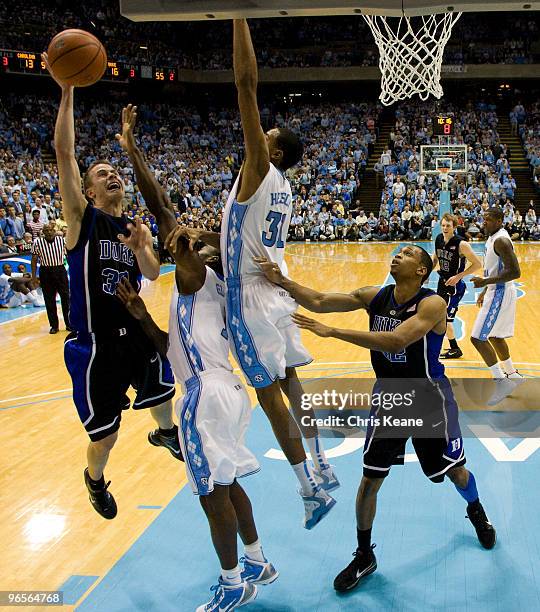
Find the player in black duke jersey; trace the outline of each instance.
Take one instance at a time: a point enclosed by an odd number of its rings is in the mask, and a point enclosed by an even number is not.
[[[176,458],[181,459],[176,427],[173,422],[171,400],[175,392],[172,370],[166,359],[162,358],[143,332],[139,323],[129,314],[115,294],[118,282],[126,277],[135,288],[140,289],[141,275],[154,281],[159,275],[159,263],[153,251],[150,231],[138,221],[131,225],[123,215],[124,184],[117,171],[108,161],[98,160],[89,167],[84,177],[83,190],[76,160],[73,105],[73,87],[57,81],[62,91],[55,131],[55,145],[59,176],[59,185],[67,227],[66,243],[69,264],[71,305],[70,320],[74,331],[66,340],[64,350],[65,363],[73,381],[73,398],[80,418],[90,438],[87,454],[88,466],[83,473],[92,506],[104,518],[113,519],[117,512],[116,503],[105,482],[103,472],[111,450],[117,440],[122,411],[131,405],[126,393],[131,385],[137,392],[133,409],[149,408],[159,428],[148,434],[149,442],[155,446],[165,446]],[[48,67],[47,55],[43,54],[43,59]]]
[[[482,268],[482,264],[469,243],[455,233],[458,226],[456,216],[446,212],[441,219],[441,232],[435,240],[435,252],[433,256],[433,265],[435,270],[439,266],[439,271],[440,278],[438,283],[437,292],[445,301],[447,305],[447,328],[446,332],[449,342],[449,349],[440,356],[444,359],[451,359],[460,358],[463,354],[456,341],[454,326],[454,322],[460,302],[464,295],[466,288],[463,278],[478,271]],[[469,266],[465,267],[468,260]]]
[[[434,291],[422,287],[432,271],[432,258],[424,249],[416,245],[406,245],[392,259],[390,270],[396,284],[383,287],[366,287],[347,294],[322,293],[302,286],[284,277],[274,263],[260,263],[268,279],[286,289],[300,305],[314,312],[343,312],[364,309],[369,313],[370,331],[364,332],[332,328],[299,314],[294,315],[295,322],[301,327],[323,337],[333,337],[370,349],[372,365],[379,385],[389,384],[398,379],[415,379],[431,389],[430,399],[438,398],[433,405],[424,406],[429,425],[439,437],[412,437],[413,445],[424,473],[433,482],[442,482],[447,475],[460,494],[468,503],[467,512],[483,547],[492,548],[495,544],[496,534],[480,503],[474,475],[464,467],[465,457],[457,416],[457,407],[439,355],[446,329],[446,303]],[[377,565],[371,542],[371,532],[375,514],[377,493],[394,463],[402,463],[407,438],[386,437],[384,427],[374,426],[368,430],[365,443],[363,476],[358,491],[356,505],[358,546],[353,561],[335,578],[334,587],[337,591],[346,591],[355,587],[361,578],[375,571]],[[381,408],[372,406],[370,416],[376,418]]]

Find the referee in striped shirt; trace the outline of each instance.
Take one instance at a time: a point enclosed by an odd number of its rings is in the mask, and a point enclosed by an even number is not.
[[[43,229],[43,237],[37,238],[32,245],[32,254],[31,267],[33,280],[37,280],[37,265],[40,261],[40,273],[39,277],[50,327],[50,334],[57,334],[59,326],[56,303],[56,294],[60,294],[63,315],[67,330],[71,331],[69,323],[69,293],[68,278],[64,263],[64,259],[66,250],[64,237],[57,236],[53,227],[46,225]]]

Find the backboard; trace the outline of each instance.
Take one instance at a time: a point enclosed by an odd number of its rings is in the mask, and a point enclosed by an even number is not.
[[[467,172],[467,145],[421,145],[420,167],[420,171],[425,174],[441,174],[445,171],[449,173],[462,173]]]

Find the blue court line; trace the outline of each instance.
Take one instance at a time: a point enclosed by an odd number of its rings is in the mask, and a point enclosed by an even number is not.
[[[72,393],[67,395],[59,396],[57,397],[38,400],[31,402],[22,403],[4,407],[0,407],[1,411],[33,405],[49,402],[72,397]]]
[[[136,507],[138,508],[136,509],[148,510],[161,509],[164,507],[160,505],[140,505]]]
[[[74,605],[88,590],[96,581],[100,576],[80,575],[71,575],[57,590],[63,592],[63,605]]]

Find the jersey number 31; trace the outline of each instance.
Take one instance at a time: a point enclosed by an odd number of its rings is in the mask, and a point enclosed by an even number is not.
[[[283,224],[288,214],[282,214],[278,212],[272,211],[266,216],[266,221],[271,222],[267,230],[262,232],[262,241],[265,246],[270,247],[276,246],[276,248],[284,248],[284,242],[282,238],[282,234]]]

